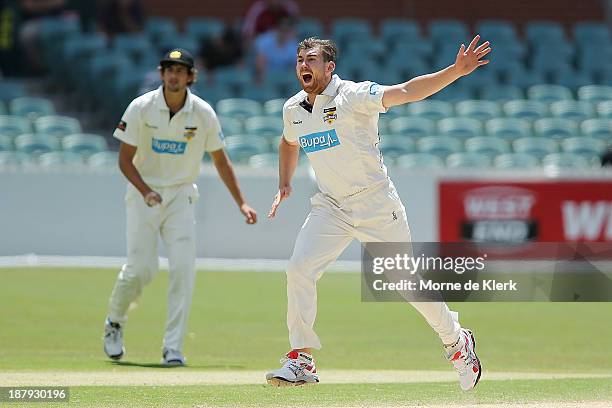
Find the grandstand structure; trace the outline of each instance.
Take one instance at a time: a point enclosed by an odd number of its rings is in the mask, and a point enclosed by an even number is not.
[[[357,81],[370,80],[383,84],[398,83],[414,76],[443,68],[453,62],[459,45],[469,41],[474,32],[492,42],[491,63],[426,100],[392,109],[379,119],[380,148],[388,165],[409,168],[496,168],[501,169],[546,167],[587,169],[600,167],[600,157],[612,142],[612,31],[603,21],[578,21],[568,26],[557,21],[529,21],[520,25],[509,20],[481,19],[471,26],[460,20],[438,19],[424,23],[404,18],[387,18],[376,24],[363,18],[339,17],[327,23],[316,17],[303,17],[297,27],[298,37],[329,36],[338,43],[341,52],[337,72],[343,78]],[[118,35],[111,41],[102,35],[83,30],[78,21],[70,22],[49,18],[42,25],[43,56],[51,80],[62,78],[65,87],[91,102],[91,109],[108,120],[109,128],[95,134],[83,129],[78,119],[58,114],[52,102],[45,97],[27,95],[19,83],[1,82],[0,90],[0,166],[87,166],[95,168],[115,166],[116,156],[110,136],[112,128],[129,102],[142,91],[144,77],[154,71],[164,50],[178,46],[197,51],[203,39],[223,31],[226,21],[211,17],[189,17],[181,25],[171,17],[148,17],[143,33]],[[278,138],[282,132],[282,107],[285,100],[299,89],[294,71],[271,75],[256,83],[250,64],[215,70],[212,74],[201,73],[191,90],[216,108],[224,131],[227,151],[234,162],[253,167],[276,167]],[[57,64],[58,56],[71,64]]]

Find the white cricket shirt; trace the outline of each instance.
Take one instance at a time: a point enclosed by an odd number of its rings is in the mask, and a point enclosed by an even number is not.
[[[215,112],[209,104],[195,95],[188,89],[184,107],[170,119],[169,110],[163,94],[163,87],[161,86],[156,90],[149,92],[133,100],[126,110],[113,136],[125,143],[137,147],[133,163],[143,179],[148,185],[156,187],[167,187],[187,183],[194,183],[198,176],[202,158],[206,151],[214,151],[223,148],[223,135]]]
[[[332,79],[321,95],[317,95],[311,113],[305,101],[308,94],[302,90],[288,100],[285,104],[283,110],[284,127],[283,136],[290,142],[298,142],[308,157],[315,173],[320,191],[337,199],[355,194],[374,184],[387,179],[387,169],[383,163],[379,148],[378,123],[379,113],[387,112],[382,103],[384,88],[375,83],[369,81],[357,83],[340,79],[338,75],[333,75]]]

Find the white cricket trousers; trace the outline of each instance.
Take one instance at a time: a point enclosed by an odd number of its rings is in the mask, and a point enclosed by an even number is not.
[[[168,257],[169,268],[168,308],[163,348],[181,351],[187,327],[195,278],[195,205],[199,196],[196,184],[190,184],[155,189],[162,197],[163,203],[150,208],[146,205],[141,194],[129,183],[126,195],[127,225],[127,262],[120,271],[110,298],[108,316],[111,321],[123,324],[127,319],[127,313],[130,303],[137,299],[143,289],[153,278],[158,270],[158,255],[157,251],[158,237],[161,236]]]
[[[287,266],[287,291],[288,301],[287,322],[291,349],[309,348],[320,349],[321,343],[313,328],[317,311],[317,298],[316,283],[330,263],[336,260],[354,238],[362,242],[411,242],[410,232],[404,207],[392,182],[386,180],[340,202],[319,192],[311,198],[312,208],[299,233],[295,245],[293,254]],[[460,327],[457,313],[449,310],[445,302],[410,302],[416,308],[437,333],[444,344],[453,344],[459,337]]]

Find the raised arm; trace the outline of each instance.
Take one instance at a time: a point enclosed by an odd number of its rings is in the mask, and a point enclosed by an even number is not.
[[[382,103],[387,108],[424,99],[441,90],[462,76],[468,75],[478,67],[487,64],[489,60],[480,60],[491,51],[490,43],[487,41],[478,46],[480,36],[477,34],[466,49],[463,43],[458,52],[455,63],[444,69],[437,72],[416,77],[404,83],[390,86],[385,88]]]

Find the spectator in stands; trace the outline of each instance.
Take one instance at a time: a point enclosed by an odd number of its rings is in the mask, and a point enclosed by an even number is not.
[[[299,9],[296,2],[292,0],[257,0],[248,9],[245,16],[243,26],[243,38],[249,43],[260,34],[277,27],[281,20],[288,17],[297,18],[299,14]]]
[[[221,34],[207,38],[203,43],[199,54],[204,68],[208,71],[212,71],[219,67],[223,67],[236,64],[242,61],[243,52],[242,40],[239,33],[233,28],[226,26],[224,30]]]
[[[255,41],[256,65],[257,78],[259,82],[263,81],[267,75],[291,71],[295,64],[295,52],[298,42],[294,28],[294,21],[290,18],[285,18],[280,23],[278,28],[268,31],[260,35]]]
[[[101,0],[99,7],[98,23],[101,29],[111,40],[115,35],[125,33],[137,33],[142,31],[144,27],[144,22],[145,18],[143,8],[140,0]]]
[[[20,8],[21,21],[21,25],[19,29],[19,41],[25,52],[28,64],[30,74],[37,74],[42,71],[42,67],[40,37],[40,29],[43,18],[55,16],[70,19],[79,18],[76,13],[67,10],[67,0],[20,0],[19,4]]]

